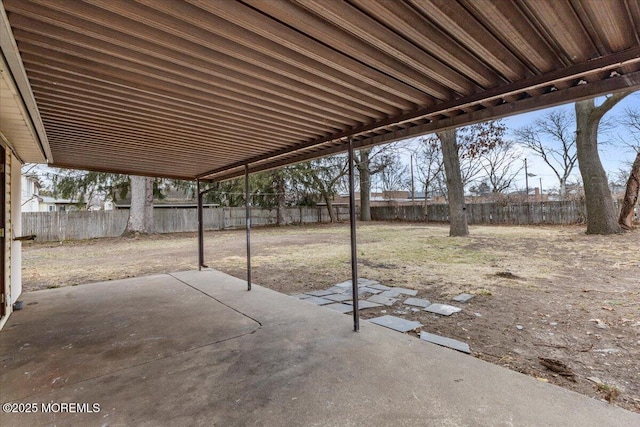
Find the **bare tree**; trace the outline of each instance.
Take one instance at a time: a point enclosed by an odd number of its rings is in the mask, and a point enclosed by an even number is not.
[[[429,137],[421,138],[415,154],[417,161],[416,174],[424,192],[425,198],[424,202],[426,207],[428,197],[444,180],[444,168],[442,154],[439,141],[436,137]]]
[[[521,143],[539,156],[553,171],[559,182],[559,194],[561,198],[565,198],[567,181],[577,163],[576,139],[573,124],[573,118],[565,111],[554,110],[542,118],[535,121],[534,125],[521,128],[515,131],[515,135]]]
[[[401,190],[407,187],[409,184],[408,170],[406,165],[401,162],[399,154],[396,152],[389,151],[382,154],[381,156],[380,162],[383,166],[380,171],[383,191],[394,191]]]
[[[632,226],[633,213],[635,208],[638,203],[638,198],[640,190],[640,110],[628,108],[625,113],[622,123],[631,130],[633,140],[627,141],[627,145],[636,151],[636,156],[631,168],[626,184],[626,188],[618,221],[623,230],[631,230]]]
[[[480,155],[482,168],[485,173],[490,186],[491,193],[501,193],[510,187],[513,181],[522,170],[524,166],[520,161],[520,155],[515,149],[514,142],[508,141],[498,145],[494,148]]]
[[[600,159],[598,151],[598,127],[603,116],[631,92],[620,92],[611,95],[599,106],[595,106],[595,99],[579,101],[575,103],[576,119],[576,143],[578,163],[584,186],[587,216],[587,234],[612,234],[621,232],[621,228],[616,219],[616,212],[608,183],[608,179]]]
[[[482,162],[481,157],[500,146],[505,144],[504,136],[506,128],[501,121],[489,121],[471,125],[456,130],[438,131],[437,136],[441,143],[444,167],[446,176],[447,190],[450,214],[450,236],[468,236],[468,229],[464,193],[465,183],[460,164],[465,164],[465,160],[473,160],[478,166],[479,170],[476,175],[482,171]]]
[[[456,131],[456,143],[458,150],[461,180],[463,188],[467,187],[479,178],[483,173],[484,169],[482,156],[504,143],[505,126],[499,121],[488,121],[460,128]],[[437,181],[438,175],[439,157],[442,153],[439,148],[441,140],[436,136],[430,135],[421,139],[421,147],[418,153],[422,152],[422,161],[426,160],[430,165],[427,169],[425,164],[420,168],[422,177],[429,175],[434,183]],[[436,173],[427,173],[428,169]]]

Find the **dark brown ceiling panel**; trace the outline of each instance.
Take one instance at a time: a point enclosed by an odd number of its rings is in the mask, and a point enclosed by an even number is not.
[[[2,0],[36,101],[56,166],[187,179],[228,179],[243,174],[246,163],[255,172],[344,151],[349,138],[359,148],[598,95],[640,87],[640,7],[637,0],[400,0],[378,1],[360,0],[222,1],[200,0]]]

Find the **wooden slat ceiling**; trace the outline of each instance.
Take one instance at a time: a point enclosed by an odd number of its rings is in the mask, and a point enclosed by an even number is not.
[[[624,89],[640,87],[640,3],[636,0],[417,0],[394,1],[354,0],[236,1],[224,0],[2,0],[44,124],[55,166],[190,179],[225,179],[242,174],[244,164],[257,171],[345,150],[347,137],[358,147],[385,142]]]

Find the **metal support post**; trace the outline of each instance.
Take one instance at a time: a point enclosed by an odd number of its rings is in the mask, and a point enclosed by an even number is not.
[[[245,167],[245,196],[246,218],[246,238],[247,260],[247,281],[248,291],[252,290],[251,289],[251,253],[250,240],[251,218],[250,200],[249,177],[249,168],[248,163]]]
[[[197,209],[198,231],[198,269],[201,270],[204,265],[204,238],[203,229],[204,231],[203,222],[203,193],[201,193],[201,189],[200,180],[198,179],[196,180],[197,194]]]
[[[349,185],[350,226],[351,242],[351,266],[352,272],[351,276],[352,284],[352,291],[353,313],[354,329],[355,333],[359,331],[359,314],[358,291],[357,253],[356,240],[356,216],[355,195],[354,190],[355,186],[354,167],[354,157],[353,144],[351,139],[349,139],[348,149]]]

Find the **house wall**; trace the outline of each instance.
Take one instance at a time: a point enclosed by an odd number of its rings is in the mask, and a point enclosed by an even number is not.
[[[51,204],[43,202],[38,203],[38,209],[34,211],[37,212],[54,212],[58,211],[55,204]]]
[[[39,203],[36,197],[38,193],[35,182],[25,176],[20,176],[21,186],[21,212],[37,212],[39,209]]]
[[[0,318],[0,329],[4,326],[8,318],[12,311],[12,305],[18,299],[22,292],[21,257],[21,242],[12,240],[15,237],[21,235],[21,164],[15,157],[6,146],[5,186],[4,190],[6,195],[4,207],[6,216],[5,239],[5,278],[4,282],[5,288],[5,294],[7,298],[6,305],[6,315]]]

